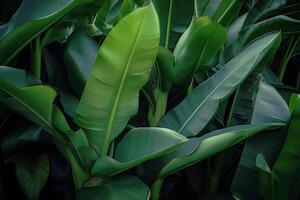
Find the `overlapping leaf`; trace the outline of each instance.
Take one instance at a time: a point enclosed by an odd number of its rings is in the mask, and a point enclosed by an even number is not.
[[[252,43],[217,72],[207,80],[194,89],[191,94],[186,97],[180,104],[166,114],[162,119],[159,126],[172,129],[188,137],[198,134],[207,124],[215,114],[221,101],[230,95],[255,68],[269,52],[278,47],[280,39],[280,33],[272,33],[257,39],[257,40]]]
[[[99,176],[111,176],[126,170],[148,160],[155,158],[174,151],[180,147],[183,143],[187,141],[185,137],[171,130],[163,128],[136,128],[128,132],[121,141],[114,146],[114,154],[113,158],[107,157],[108,156],[99,158],[93,167],[92,173]]]

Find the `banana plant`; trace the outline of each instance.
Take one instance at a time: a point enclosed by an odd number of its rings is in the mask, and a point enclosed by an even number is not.
[[[42,199],[49,198],[122,200],[165,199],[216,199],[247,198],[296,199],[300,196],[297,187],[299,179],[296,173],[300,165],[297,161],[299,141],[297,141],[299,96],[291,93],[299,93],[300,77],[298,68],[299,44],[299,2],[270,0],[255,1],[245,0],[60,0],[50,1],[34,0],[12,1],[4,0],[0,5],[0,111],[1,147],[4,164],[0,163],[0,170],[4,169],[3,188],[0,181],[1,196],[17,199]],[[20,185],[9,195],[7,187],[14,186],[16,181]],[[9,177],[13,170],[15,178]],[[290,102],[289,110],[286,102]]]
[[[1,80],[1,101],[5,106],[31,120],[49,133],[55,145],[71,164],[74,182],[77,190],[91,183],[89,174],[96,169],[104,163],[109,164],[112,158],[121,163],[116,172],[110,172],[111,175],[125,170],[137,165],[142,162],[173,151],[185,142],[186,138],[171,130],[160,128],[134,128],[122,137],[118,144],[110,145],[126,126],[127,122],[137,111],[138,101],[138,92],[148,79],[151,67],[154,62],[158,50],[159,40],[159,30],[158,19],[153,5],[150,4],[129,14],[120,21],[109,34],[101,46],[82,94],[80,100],[74,120],[81,127],[77,130],[73,130],[60,108],[54,105],[54,99],[57,94],[55,90],[48,86],[42,85],[29,86],[26,81],[26,73],[22,70],[3,66]],[[43,181],[39,178],[35,183],[37,188],[36,192],[28,191],[29,187],[22,179],[20,182],[29,198],[36,198],[43,185],[37,181]],[[18,178],[31,172],[21,165],[22,170],[17,169]],[[47,157],[43,156],[36,161],[42,165]],[[124,43],[121,37],[125,32],[129,39]],[[128,177],[124,181],[131,180],[135,183],[139,179]],[[105,183],[104,175],[99,175],[99,181]],[[2,145],[9,145],[10,138]],[[152,148],[158,140],[161,144]],[[48,177],[40,175],[44,182]],[[133,152],[127,155],[124,150]],[[12,76],[14,70],[18,76]],[[143,46],[147,42],[147,49]],[[129,23],[131,27],[127,32]],[[95,109],[95,105],[101,106]]]

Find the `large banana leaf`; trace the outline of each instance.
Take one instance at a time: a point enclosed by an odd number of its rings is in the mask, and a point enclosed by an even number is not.
[[[115,144],[114,150],[114,154],[113,158],[107,157],[108,156],[99,158],[93,167],[92,173],[99,176],[111,176],[126,170],[148,160],[155,158],[174,151],[180,147],[187,139],[174,131],[168,129],[162,128],[136,128],[128,132],[121,141]]]
[[[59,20],[77,6],[81,4],[86,2],[86,0],[55,0],[51,1],[33,0],[24,0],[19,8],[8,23],[0,27],[0,63],[5,64],[9,63],[20,50],[43,31]]]
[[[254,69],[268,54],[278,47],[280,40],[280,33],[271,33],[260,38],[253,42],[238,55],[231,60],[223,67],[211,77],[196,88],[177,106],[166,114],[162,119],[159,126],[172,129],[188,137],[198,134],[207,124],[215,114],[218,108],[220,101],[228,97]]]
[[[269,51],[269,52],[266,56],[266,57],[255,69],[240,86],[238,90],[235,98],[235,102],[233,103],[232,108],[230,111],[232,114],[230,121],[231,126],[232,125],[238,125],[248,123],[250,122],[253,111],[254,103],[256,95],[258,90],[261,78],[262,77],[258,75],[263,72],[272,62],[274,58],[276,49],[273,50],[275,51]]]
[[[158,14],[159,18],[161,34],[160,42],[161,46],[168,48],[173,49],[177,41],[181,35],[185,30],[190,22],[194,13],[194,0],[153,0],[153,4],[154,4]]]
[[[269,123],[271,124],[255,125],[246,125],[236,126],[228,128],[216,130],[198,138],[192,138],[180,148],[175,152],[159,158],[150,162],[146,167],[147,170],[150,174],[154,174],[157,178],[152,187],[152,195],[154,200],[158,199],[160,189],[165,177],[177,172],[185,168],[203,160],[212,156],[262,131],[268,129],[273,129],[283,125],[284,124]]]
[[[269,131],[253,137],[248,140],[245,144],[238,168],[237,168],[231,189],[233,193],[233,195],[239,198],[246,198],[248,195],[253,194],[251,195],[257,194],[257,190],[259,170],[255,166],[256,161],[256,157],[258,153],[262,153],[266,158],[268,163],[272,166],[275,161],[277,157],[285,137],[284,130],[286,129],[282,128],[281,129]],[[251,123],[256,124],[275,122],[288,123],[290,116],[289,110],[284,100],[276,90],[271,86],[263,82],[261,82],[259,88],[255,102]]]
[[[100,200],[98,199],[107,200],[148,200],[148,198],[150,194],[149,188],[138,178],[132,175],[124,175],[126,176],[121,176],[111,180],[107,182],[100,186],[96,186],[83,188],[82,189],[78,191],[77,198],[75,199],[82,200]]]
[[[216,56],[219,50],[222,48],[226,41],[226,32],[224,28],[220,25],[216,23],[211,21],[208,17],[198,17],[200,18],[193,19],[188,29],[187,29],[179,40],[176,46],[174,51],[175,61],[175,69],[176,75],[175,82],[178,84],[182,84],[191,81],[191,77],[196,73],[207,69],[211,67],[214,63],[217,57]]]
[[[277,128],[285,124],[281,123],[268,123],[270,124],[252,125],[245,125],[235,126],[214,131],[197,138],[192,138],[187,141],[183,146],[173,153],[167,155],[157,159],[153,163],[153,170],[161,167],[158,175],[158,179],[162,179],[169,175],[174,173],[195,163],[203,160],[224,150],[264,130]]]
[[[80,101],[75,119],[76,123],[85,130],[91,142],[96,145],[101,154],[106,155],[111,141],[119,135],[126,125],[129,119],[137,112],[139,91],[149,78],[150,71],[158,51],[159,43],[159,22],[153,4],[147,6],[136,10],[122,19],[107,36],[100,49],[91,73],[88,79],[82,96]]]

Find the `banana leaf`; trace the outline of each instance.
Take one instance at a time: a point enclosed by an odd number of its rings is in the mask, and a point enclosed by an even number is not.
[[[136,114],[138,107],[138,99],[139,91],[148,80],[150,74],[151,68],[154,63],[158,51],[159,43],[159,25],[157,16],[153,4],[138,9],[128,15],[121,20],[107,36],[100,49],[80,100],[75,118],[75,122],[84,129],[89,139],[98,149],[101,155],[106,155],[108,151],[111,141],[116,138],[125,127],[129,119]]]
[[[188,137],[197,135],[215,115],[218,109],[220,102],[228,97],[245,79],[259,64],[264,59],[269,59],[265,57],[279,46],[280,38],[280,33],[271,33],[256,40],[243,50],[240,54],[235,57],[208,79],[197,87],[178,105],[166,114],[160,121],[159,126],[172,129]]]

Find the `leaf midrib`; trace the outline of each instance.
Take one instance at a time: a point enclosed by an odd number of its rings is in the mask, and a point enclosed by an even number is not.
[[[126,79],[127,75],[132,59],[134,52],[135,51],[138,38],[141,31],[141,25],[142,25],[144,20],[144,16],[146,11],[144,11],[142,19],[140,22],[132,48],[126,64],[125,68],[123,72],[122,78],[118,89],[117,94],[113,103],[112,111],[109,117],[107,128],[104,130],[106,130],[104,133],[104,140],[103,147],[101,153],[102,157],[103,156],[107,154],[111,136],[113,123],[114,122],[117,111],[119,105],[121,94],[123,89],[124,83]]]
[[[222,80],[210,93],[197,107],[188,118],[181,127],[178,131],[180,134],[181,132],[184,128],[185,128],[187,124],[196,113],[209,98],[214,94],[216,90],[220,88],[220,87],[224,82],[228,80],[228,77],[231,77],[236,71],[237,70],[233,70],[233,72],[228,75],[227,78]],[[258,54],[255,58],[254,62],[255,62],[258,56]]]
[[[167,28],[166,32],[165,41],[165,48],[167,48],[168,50],[169,46],[169,39],[170,35],[171,23],[172,14],[173,4],[173,0],[170,0],[168,14]]]
[[[232,7],[236,1],[237,0],[233,0],[230,4],[225,10],[223,13],[217,21],[217,23],[221,23],[219,22],[223,20],[223,18]]]

